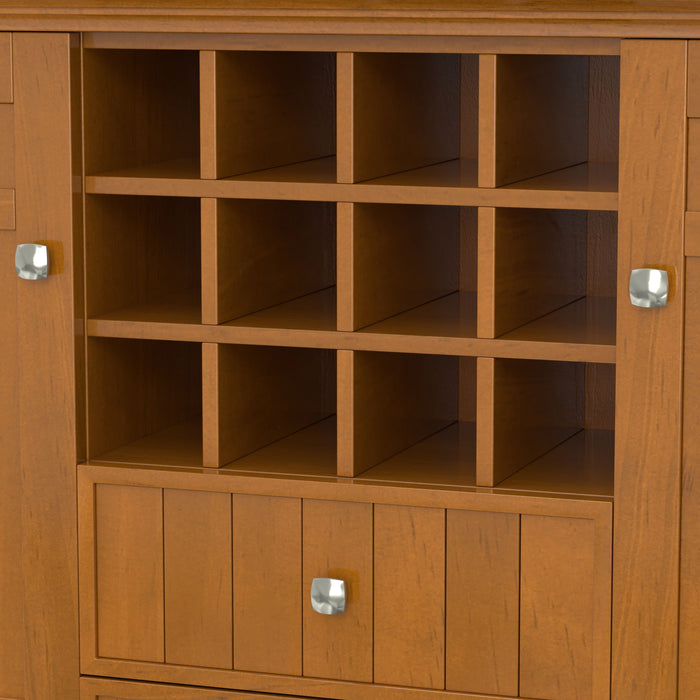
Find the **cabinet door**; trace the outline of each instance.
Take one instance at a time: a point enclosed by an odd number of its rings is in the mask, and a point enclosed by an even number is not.
[[[73,166],[79,167],[80,159],[72,154],[72,127],[80,113],[70,101],[80,86],[71,71],[80,67],[71,55],[71,38],[66,34],[0,33],[0,261],[0,325],[0,476],[3,486],[0,498],[0,680],[0,696],[25,699],[74,698],[78,696],[77,574],[75,465],[78,458],[75,380],[76,317],[72,270],[75,262],[73,237],[79,230],[79,207],[73,207]],[[37,281],[18,280],[12,268],[16,243],[47,243],[52,269],[49,279]]]

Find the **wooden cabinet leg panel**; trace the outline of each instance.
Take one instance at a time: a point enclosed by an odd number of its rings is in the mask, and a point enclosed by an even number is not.
[[[97,650],[99,656],[103,657],[158,662],[164,662],[164,642],[163,519],[163,493],[161,489],[102,484],[97,486],[95,520],[96,544]]]
[[[76,513],[77,411],[76,395],[83,380],[76,370],[76,328],[73,269],[80,266],[80,255],[74,246],[74,232],[72,139],[78,115],[73,112],[72,98],[79,86],[73,79],[71,41],[69,34],[15,33],[12,39],[15,124],[17,243],[34,242],[45,237],[54,273],[40,284],[26,281],[18,288],[18,322],[19,370],[16,379],[21,390],[19,409],[22,485],[22,564],[24,569],[25,699],[32,700],[47,698],[75,698],[78,694],[78,618]],[[7,274],[13,275],[11,260]]]
[[[375,682],[438,689],[444,688],[445,676],[445,602],[444,597],[445,575],[445,510],[383,505],[376,505],[375,513],[374,548],[375,552],[374,673]]]
[[[351,680],[371,683],[373,679],[372,617],[373,611],[373,581],[372,548],[373,517],[371,504],[333,502],[305,499],[303,507],[303,598],[304,614],[303,647],[304,675],[342,680]],[[315,577],[345,580],[346,594],[346,605],[344,614],[329,616],[320,614],[312,610],[309,592]]]
[[[447,510],[446,627],[446,689],[518,696],[518,686],[520,517],[514,514]]]
[[[231,497],[226,494],[165,489],[163,498],[165,593],[165,662],[169,663],[207,667],[232,668],[232,600]]]
[[[234,668],[240,670],[300,675],[302,670],[301,629],[301,500],[293,498],[237,495],[233,496]]]
[[[580,700],[605,697],[593,694],[593,662],[595,606],[595,522],[591,520],[524,515],[522,520],[521,561],[520,696],[561,700]]]
[[[677,694],[677,670],[682,409],[681,402],[684,294],[683,225],[685,202],[686,106],[686,44],[681,41],[623,41],[621,61],[620,200],[618,243],[618,293],[615,444],[615,494],[612,673],[612,697],[642,696],[670,700]],[[672,297],[665,308],[641,309],[630,305],[628,291],[630,270],[647,266],[671,271]]]

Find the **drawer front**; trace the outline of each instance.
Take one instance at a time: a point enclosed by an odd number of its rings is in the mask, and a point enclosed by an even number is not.
[[[80,700],[284,700],[284,696],[242,692],[236,692],[191,688],[193,687],[132,682],[108,679],[88,678],[82,678],[80,686]],[[306,700],[304,697],[297,700]]]
[[[610,511],[604,519],[358,502],[192,490],[100,482],[81,485],[81,609],[83,672],[98,675],[117,672],[123,677],[298,694],[321,688],[354,699],[358,683],[413,688],[415,693],[440,690],[556,700],[605,700],[609,681],[610,595]],[[346,611],[338,615],[322,615],[312,609],[310,594],[313,578],[336,578],[345,581]]]

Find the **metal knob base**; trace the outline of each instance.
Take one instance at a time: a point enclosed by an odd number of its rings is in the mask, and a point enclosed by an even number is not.
[[[311,591],[311,603],[313,610],[320,614],[329,615],[335,615],[343,613],[345,609],[346,598],[345,583],[343,580],[327,578],[314,578],[312,582]]]

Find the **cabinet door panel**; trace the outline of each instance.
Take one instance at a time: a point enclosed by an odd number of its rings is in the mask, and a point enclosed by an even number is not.
[[[231,534],[231,495],[224,494],[166,489],[164,493],[164,535],[166,663],[232,669],[232,563]]]
[[[374,681],[382,683],[439,689],[444,687],[445,635],[445,510],[430,508],[376,505],[374,534],[375,574]]]
[[[593,520],[523,515],[522,521],[521,559],[520,690],[521,696],[554,700],[590,700],[593,696],[593,664],[595,605],[595,524]]]
[[[161,489],[112,485],[98,485],[96,493],[96,510],[95,515],[98,655],[105,657],[160,662],[164,661],[163,502]]]
[[[372,531],[373,517],[371,504],[318,501],[306,499],[303,510],[303,585],[304,627],[303,631],[304,675],[372,683],[373,671],[372,613],[373,609]],[[312,609],[309,592],[314,577],[340,578],[346,582],[346,607],[344,614],[332,616],[321,615]]]
[[[241,670],[300,675],[302,670],[301,627],[301,500],[293,498],[241,495],[233,495],[233,569],[234,669]]]
[[[0,103],[10,103],[13,101],[12,68],[12,33],[0,33]]]
[[[518,696],[520,517],[516,514],[447,510],[447,556],[446,689]]]

